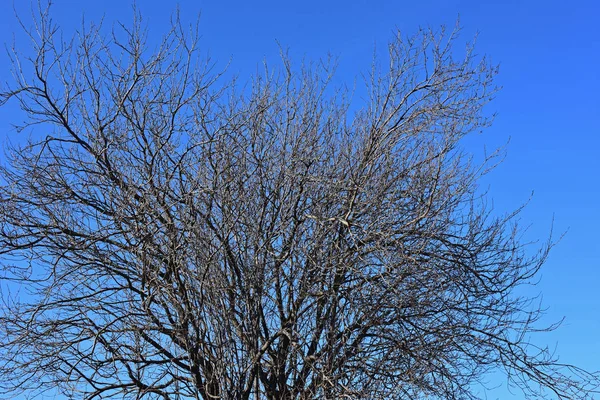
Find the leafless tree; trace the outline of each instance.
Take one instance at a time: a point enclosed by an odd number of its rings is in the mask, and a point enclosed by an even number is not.
[[[68,398],[259,399],[475,399],[481,391],[478,384],[488,371],[503,369],[511,382],[531,397],[592,398],[598,377],[573,366],[560,364],[548,350],[534,346],[530,333],[546,329],[535,324],[542,312],[534,299],[519,297],[514,290],[534,280],[551,244],[535,252],[522,241],[513,213],[497,218],[477,188],[478,179],[496,162],[493,155],[477,166],[461,145],[462,137],[491,123],[481,109],[494,97],[496,68],[467,47],[460,59],[452,58],[457,32],[423,30],[413,37],[393,37],[385,69],[376,65],[365,80],[368,94],[361,108],[350,105],[348,92],[331,87],[332,70],[327,63],[295,66],[284,56],[279,69],[267,69],[245,86],[227,80],[198,55],[196,28],[187,29],[176,17],[172,29],[152,51],[139,15],[131,26],[120,25],[107,34],[97,25],[87,25],[69,41],[65,41],[44,8],[28,31],[34,47],[33,56],[13,51],[14,83],[2,89],[1,102],[16,101],[29,117],[20,128],[33,132],[28,142],[8,146],[0,174],[0,265],[3,292],[0,316],[0,386],[5,395],[38,394],[57,389]]]

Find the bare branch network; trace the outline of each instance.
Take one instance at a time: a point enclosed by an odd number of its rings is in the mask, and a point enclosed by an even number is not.
[[[13,53],[14,83],[1,89],[1,102],[15,101],[29,118],[21,128],[37,126],[28,143],[8,146],[0,172],[0,267],[3,293],[0,314],[0,388],[6,397],[41,394],[54,389],[70,399],[189,399],[474,399],[481,395],[480,381],[492,370],[503,369],[511,383],[529,397],[592,398],[599,377],[573,366],[559,364],[551,353],[529,342],[542,312],[532,299],[516,296],[515,289],[530,282],[544,262],[550,244],[535,253],[521,241],[514,212],[498,219],[477,194],[477,180],[495,162],[493,156],[477,166],[461,148],[461,138],[490,124],[482,109],[494,96],[496,68],[475,56],[470,46],[458,60],[452,54],[457,32],[422,30],[414,38],[394,37],[389,46],[389,66],[374,68],[365,80],[368,95],[361,109],[350,108],[347,92],[332,89],[330,66],[295,66],[284,56],[280,68],[268,69],[243,88],[220,75],[198,56],[196,31],[175,20],[172,29],[152,51],[139,14],[131,26],[120,25],[106,36],[100,26],[88,25],[67,42],[42,8],[30,33],[34,54]]]

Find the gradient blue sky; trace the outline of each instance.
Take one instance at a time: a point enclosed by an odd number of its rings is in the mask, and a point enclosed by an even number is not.
[[[468,41],[478,31],[478,53],[488,55],[501,66],[498,82],[504,88],[488,110],[499,112],[495,125],[490,129],[469,139],[467,147],[480,155],[484,145],[489,149],[510,141],[506,161],[483,181],[498,211],[508,211],[527,201],[534,194],[521,217],[522,225],[529,226],[526,239],[547,238],[553,217],[555,234],[568,233],[553,252],[542,273],[542,281],[533,293],[542,292],[548,322],[567,317],[559,331],[537,338],[539,344],[557,345],[561,360],[600,371],[600,260],[598,239],[600,228],[600,154],[600,2],[591,0],[575,1],[536,0],[477,1],[473,0],[372,1],[201,1],[183,0],[178,3],[185,19],[201,12],[202,47],[221,66],[231,60],[230,70],[244,78],[255,72],[263,59],[277,60],[279,50],[277,42],[289,49],[293,58],[320,59],[329,53],[339,57],[338,79],[352,85],[360,72],[369,70],[374,44],[383,50],[395,27],[410,35],[420,26],[453,25],[459,15],[464,29],[461,38]],[[78,27],[84,12],[88,21],[103,16],[108,24],[118,19],[127,22],[131,19],[131,3],[127,0],[84,1],[55,0],[54,17],[68,32]],[[137,0],[152,35],[162,33],[168,24],[170,14],[177,2]],[[0,0],[0,38],[6,43],[19,28],[11,11],[11,0]],[[16,134],[8,124],[17,114],[14,104],[0,109],[0,141]],[[11,80],[7,56],[0,54],[0,82]],[[502,387],[489,393],[488,398],[514,398]],[[20,12],[27,12],[27,0],[15,5]]]

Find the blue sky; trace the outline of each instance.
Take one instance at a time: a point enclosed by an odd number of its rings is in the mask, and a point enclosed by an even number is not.
[[[278,42],[289,49],[293,59],[320,59],[329,53],[339,57],[338,79],[352,85],[362,71],[368,71],[375,45],[383,49],[396,27],[410,35],[420,26],[453,25],[459,15],[464,29],[461,38],[468,41],[478,31],[478,53],[487,55],[501,66],[498,82],[504,88],[488,110],[499,112],[495,125],[480,135],[475,135],[466,142],[470,150],[482,154],[484,144],[488,149],[509,142],[506,161],[483,181],[498,211],[508,211],[527,201],[534,194],[521,217],[523,226],[530,226],[525,237],[530,240],[547,238],[554,217],[554,234],[567,233],[551,255],[535,293],[542,292],[548,322],[567,317],[559,331],[540,337],[539,342],[558,347],[561,360],[600,371],[600,247],[598,243],[600,222],[600,66],[600,3],[592,0],[573,1],[535,0],[478,1],[424,0],[418,2],[398,1],[223,1],[188,1],[178,2],[185,18],[201,13],[202,48],[221,66],[231,60],[230,70],[243,78],[255,73],[263,59],[276,60],[279,51]],[[68,32],[78,27],[84,12],[88,21],[104,15],[108,24],[118,19],[128,22],[132,16],[129,0],[106,0],[102,2],[55,0],[54,17]],[[137,0],[152,34],[161,34],[166,27],[175,2]],[[0,140],[16,134],[8,124],[16,114],[14,104],[0,109]],[[0,17],[0,37],[5,43],[18,28],[12,12],[1,12]],[[0,54],[0,82],[10,80],[7,57]],[[503,387],[489,393],[488,398],[511,398]],[[25,1],[17,3],[17,9],[26,12]],[[4,11],[10,9],[10,0],[2,0]]]

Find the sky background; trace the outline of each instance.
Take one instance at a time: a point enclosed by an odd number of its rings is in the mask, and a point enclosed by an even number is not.
[[[420,27],[453,26],[459,16],[463,29],[460,40],[468,41],[478,32],[477,53],[488,56],[501,67],[497,83],[504,87],[487,111],[499,113],[493,127],[468,139],[465,144],[469,150],[481,155],[485,146],[489,149],[505,144],[510,138],[505,162],[482,181],[498,212],[507,212],[530,200],[521,217],[522,226],[529,226],[525,239],[547,239],[553,219],[555,236],[567,233],[554,250],[542,271],[540,284],[531,293],[542,293],[548,322],[567,317],[559,330],[536,339],[538,343],[556,347],[562,361],[575,364],[591,370],[600,370],[600,246],[598,242],[600,227],[600,99],[600,1],[454,1],[450,0],[392,1],[217,1],[189,1],[178,2],[184,18],[193,21],[195,15],[201,14],[201,49],[222,67],[230,61],[229,71],[240,75],[241,80],[257,72],[263,59],[277,61],[279,44],[289,49],[293,60],[317,60],[331,54],[339,59],[337,80],[351,86],[371,65],[374,46],[383,50],[396,29],[411,35]],[[85,1],[55,0],[54,18],[69,34],[79,26],[84,12],[87,20],[98,20],[103,15],[108,26],[118,19],[128,24],[132,15],[131,1],[125,0]],[[176,2],[137,0],[152,37],[158,37],[167,27]],[[7,43],[19,28],[11,8],[12,0],[0,0],[0,38]],[[17,135],[10,125],[19,115],[14,102],[0,109],[0,142]],[[8,57],[3,52],[0,56],[0,82],[10,81]],[[522,398],[518,394],[513,396],[502,386],[487,393],[487,398]],[[14,5],[27,22],[28,1],[19,1]]]

